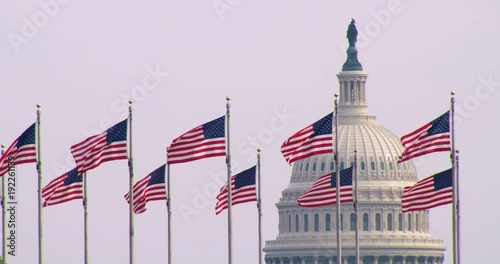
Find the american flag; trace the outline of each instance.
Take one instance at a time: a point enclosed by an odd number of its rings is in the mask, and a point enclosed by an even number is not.
[[[333,152],[332,123],[333,113],[331,113],[314,123],[299,131],[286,140],[281,147],[281,151],[284,157],[289,164],[292,164],[294,161],[304,159],[315,155],[331,153]]]
[[[249,202],[257,201],[256,186],[256,165],[250,168],[235,175],[231,177],[232,199],[232,205],[234,205]],[[217,197],[217,202],[215,210],[216,210],[216,216],[224,210],[228,208],[228,188],[227,183],[221,188],[220,192]]]
[[[124,120],[100,134],[92,136],[79,143],[72,146],[71,151],[76,163],[78,171],[81,175],[86,172],[99,166],[101,163],[109,161],[127,159],[127,119]]]
[[[147,210],[146,205],[147,202],[157,200],[165,200],[167,199],[165,183],[165,170],[166,165],[161,166],[133,185],[133,209],[135,214],[139,214],[144,212]],[[130,193],[126,193],[124,197],[129,204],[130,202]]]
[[[190,130],[172,141],[171,145],[167,149],[167,164],[183,163],[206,158],[226,155],[225,128],[225,116],[221,117]]]
[[[58,204],[77,199],[83,199],[83,178],[79,176],[77,168],[75,168],[53,180],[42,189],[42,196],[44,200],[43,207],[45,207]]]
[[[419,181],[415,185],[404,187],[402,198],[402,211],[404,212],[425,210],[442,205],[452,203],[452,177],[452,169],[449,169],[425,178]]]
[[[420,156],[435,152],[446,151],[450,151],[450,135],[449,112],[448,111],[436,119],[414,131],[402,137],[401,141],[405,149],[398,162],[402,162]]]
[[[34,122],[30,127],[23,132],[10,146],[2,156],[0,159],[0,177],[6,173],[13,167],[20,164],[31,163],[37,162],[37,154],[36,147],[35,130],[36,126]]]
[[[329,205],[336,204],[337,176],[336,172],[334,172],[329,174],[322,176],[314,183],[310,189],[301,195],[297,201],[299,206],[306,207],[317,207]],[[353,202],[352,186],[353,182],[353,168],[351,167],[340,171],[340,199],[341,203]]]

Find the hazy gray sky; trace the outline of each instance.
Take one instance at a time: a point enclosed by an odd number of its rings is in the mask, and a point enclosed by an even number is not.
[[[495,227],[498,222],[499,180],[493,169],[497,161],[492,151],[499,150],[500,78],[500,35],[499,4],[493,1],[413,1],[409,0],[361,1],[274,1],[221,0],[193,1],[135,1],[25,0],[0,2],[0,85],[3,111],[0,141],[8,145],[35,120],[36,104],[43,104],[42,148],[44,184],[75,166],[69,154],[70,146],[125,118],[127,99],[135,99],[133,138],[135,174],[137,181],[165,162],[165,147],[176,137],[194,127],[224,114],[226,96],[232,97],[231,144],[235,172],[255,164],[254,145],[262,147],[264,240],[276,238],[278,219],[275,205],[289,181],[291,170],[279,152],[279,146],[288,136],[333,110],[333,93],[338,91],[337,74],[345,60],[345,33],[351,18],[356,18],[359,32],[359,58],[369,76],[367,86],[370,113],[377,116],[380,123],[400,136],[437,117],[449,108],[449,90],[456,90],[458,124],[456,142],[461,152],[462,263],[490,263],[497,255],[499,231]],[[226,263],[226,214],[214,215],[215,197],[222,184],[215,175],[225,174],[224,157],[172,166],[173,258],[176,263]],[[104,164],[89,173],[89,217],[90,263],[128,263],[128,206],[123,197],[128,189],[128,171],[126,160]],[[83,212],[80,200],[44,209],[45,261],[51,264],[83,262]],[[37,263],[36,172],[33,163],[18,167],[18,256],[9,258],[9,264]],[[167,220],[165,203],[148,203],[148,212],[135,217],[137,263],[165,263],[167,254],[166,230]],[[255,202],[236,206],[233,211],[234,263],[257,264],[257,220]],[[449,205],[431,211],[431,234],[447,244],[446,263],[451,263],[451,209]],[[448,155],[440,152],[416,161],[419,179],[449,167]]]

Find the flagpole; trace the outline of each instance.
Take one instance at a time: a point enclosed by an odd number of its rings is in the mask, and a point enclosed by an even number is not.
[[[6,175],[2,176],[2,205],[1,203],[2,209],[2,255],[2,259],[3,263],[6,263],[6,257],[7,259],[6,252],[6,238],[5,231],[6,217],[5,219],[6,213],[6,209],[5,190],[5,176]],[[5,146],[3,143],[1,146],[2,150],[1,151],[2,158],[5,152]]]
[[[40,144],[41,138],[40,131],[41,119],[41,105],[37,103],[37,140],[36,138],[37,144],[37,164],[36,166],[38,174],[38,263],[41,264],[43,263],[43,241],[42,218],[42,173],[41,150]]]
[[[260,157],[260,153],[261,149],[259,147],[257,150],[257,178],[258,184],[257,188],[258,192],[258,199],[257,203],[258,213],[258,247],[259,253],[258,251],[259,260],[258,264],[262,264],[262,211],[261,204],[262,206],[261,199],[261,170]]]
[[[88,264],[88,220],[87,201],[87,174],[86,172],[81,176],[83,177],[82,182],[83,180],[83,198],[84,218],[84,264]]]
[[[336,92],[335,97],[335,151],[334,155],[335,159],[335,163],[336,185],[336,222],[337,230],[336,234],[337,244],[337,264],[343,263],[342,262],[341,237],[341,218],[340,193],[339,188],[340,190],[340,172],[338,158],[339,160],[338,153],[338,95]]]
[[[228,264],[232,264],[232,220],[231,216],[232,208],[232,194],[231,171],[231,167],[230,144],[230,121],[230,98],[229,95],[226,99],[226,138],[227,150],[226,148],[227,154],[226,158],[227,172],[228,198],[228,255]]]
[[[450,159],[451,157],[452,171],[452,219],[453,225],[452,223],[453,229],[453,264],[460,264],[460,261],[458,249],[458,238],[457,217],[457,213],[458,209],[457,202],[457,182],[455,162],[455,137],[454,116],[455,112],[454,105],[455,101],[454,96],[455,92],[451,90],[450,106],[451,128],[451,154]]]
[[[354,206],[356,219],[355,240],[355,251],[356,259],[355,264],[359,264],[360,262],[360,256],[359,235],[359,217],[358,208],[359,204],[358,199],[358,183],[357,162],[357,150],[354,150],[354,161],[355,187],[355,191]]]
[[[455,154],[456,161],[455,165],[456,169],[456,188],[457,208],[457,216],[456,220],[457,222],[457,245],[458,257],[460,261],[460,200],[459,189],[460,191],[459,184],[460,180],[459,171],[459,151],[460,150],[456,149]]]
[[[166,195],[167,199],[166,203],[167,205],[167,211],[168,223],[167,227],[168,231],[168,247],[168,264],[172,264],[172,245],[171,247],[172,242],[171,235],[172,237],[171,230],[172,232],[171,223],[171,201],[170,180],[170,166],[167,162],[167,190],[166,188],[167,196]]]
[[[130,195],[129,212],[129,229],[130,233],[129,240],[129,263],[132,264],[134,263],[134,217],[133,206],[134,202],[133,185],[133,178],[134,174],[133,169],[132,134],[132,105],[133,101],[131,98],[129,101],[129,118],[128,122],[129,128],[129,137],[128,141],[129,151],[129,158],[128,162],[129,168],[129,191]]]

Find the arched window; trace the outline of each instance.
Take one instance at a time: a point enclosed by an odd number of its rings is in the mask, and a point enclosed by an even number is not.
[[[343,232],[344,228],[344,223],[343,214],[340,214],[341,229]]]
[[[302,171],[303,167],[303,163],[301,163],[300,166],[300,171]]]
[[[389,169],[392,171],[394,169],[392,161],[389,161]]]
[[[319,216],[318,214],[314,214],[314,231],[317,231],[315,232],[319,231]]]
[[[295,232],[299,232],[299,216],[300,215],[296,214],[295,219]]]
[[[326,214],[325,217],[325,231],[331,231],[331,218],[330,214]]]
[[[417,212],[415,215],[415,229],[418,233],[419,229],[419,219],[420,221],[419,216],[419,215]]]
[[[335,165],[333,161],[330,163],[330,171],[334,171],[335,167]]]
[[[354,161],[351,161],[350,163],[350,167],[354,167]]]
[[[309,163],[306,163],[305,171],[307,172],[309,169]]]
[[[399,231],[403,231],[403,217],[402,213],[399,213],[398,218],[398,229]]]
[[[363,216],[363,231],[368,231],[369,229],[369,218],[368,213],[364,213]]]
[[[372,160],[370,163],[371,170],[375,170],[376,169],[375,164],[374,160],[373,162]]]
[[[340,164],[340,170],[343,170],[345,166],[344,161],[341,161]]]
[[[392,215],[393,214],[389,213],[387,215],[387,230],[392,231],[393,229],[393,222]]]
[[[381,231],[381,217],[380,213],[377,213],[375,219],[375,227],[376,231]]]
[[[292,230],[292,216],[290,215],[288,215],[288,232],[290,232],[291,234]]]
[[[316,170],[316,163],[313,163],[312,171],[315,172]]]
[[[407,230],[410,231],[412,230],[412,216],[410,212],[407,216]]]
[[[382,161],[380,161],[380,168],[381,170],[385,170],[385,163]]]
[[[356,229],[356,215],[353,213],[351,213],[350,216],[350,231],[355,231]]]
[[[361,171],[364,171],[366,168],[365,162],[363,161],[360,162],[360,167]]]
[[[325,169],[325,162],[322,162],[320,167],[321,171],[324,171]]]
[[[304,232],[308,232],[308,215],[306,214],[304,214]]]

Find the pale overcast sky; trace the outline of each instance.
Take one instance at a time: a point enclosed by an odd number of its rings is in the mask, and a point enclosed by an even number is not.
[[[255,165],[254,144],[262,147],[263,208],[263,240],[273,240],[278,232],[278,217],[275,205],[289,182],[291,170],[279,152],[280,145],[288,136],[333,110],[333,93],[338,91],[337,75],[345,60],[346,30],[351,18],[355,18],[360,32],[358,43],[359,59],[368,75],[367,90],[370,113],[377,116],[379,123],[393,131],[398,137],[437,117],[449,108],[449,90],[457,91],[457,125],[456,143],[461,152],[461,181],[462,249],[463,263],[493,263],[498,254],[498,209],[500,179],[495,172],[495,151],[499,149],[500,81],[500,36],[499,3],[487,0],[469,1],[388,0],[366,1],[258,1],[236,0],[172,1],[21,0],[0,2],[0,85],[3,111],[0,141],[8,145],[35,120],[36,104],[42,104],[42,151],[44,184],[75,166],[69,154],[70,146],[125,118],[128,98],[135,99],[133,133],[135,177],[137,181],[166,161],[165,147],[176,137],[194,127],[225,114],[225,96],[231,96],[231,138],[234,172]],[[175,263],[227,263],[226,214],[214,215],[215,195],[222,184],[215,175],[225,175],[224,157],[172,166],[173,256]],[[122,196],[128,191],[128,170],[126,160],[104,164],[88,173],[90,263],[128,263],[128,206]],[[83,263],[83,212],[80,200],[44,209],[45,264]],[[34,163],[19,166],[17,173],[18,220],[17,257],[9,257],[9,264],[37,263],[37,183]],[[148,203],[148,211],[135,217],[136,263],[167,263],[167,216],[164,202]],[[257,220],[255,203],[236,205],[233,211],[234,264],[257,264]],[[431,236],[444,240],[447,247],[445,263],[451,263],[451,209],[450,205],[431,210]],[[418,178],[449,168],[447,153],[438,153],[416,161]],[[145,88],[142,81],[148,78],[150,86]]]

